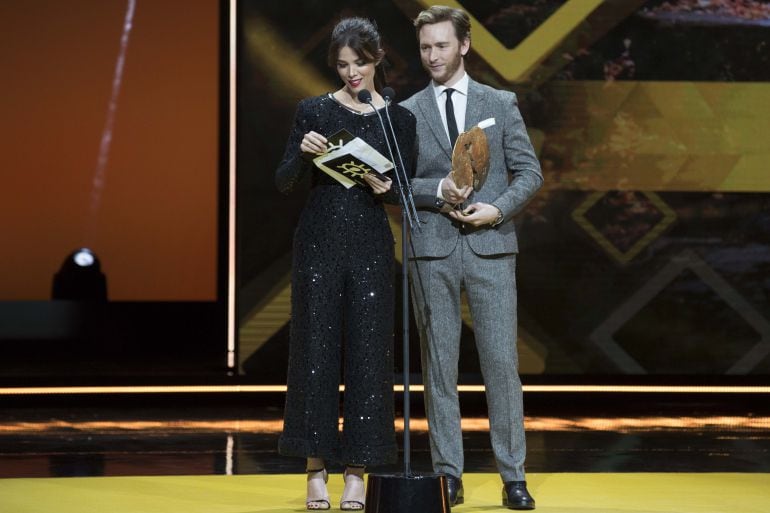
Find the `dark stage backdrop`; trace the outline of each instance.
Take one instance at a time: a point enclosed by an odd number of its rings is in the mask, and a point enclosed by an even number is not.
[[[546,186],[518,218],[521,251],[518,270],[521,371],[529,381],[567,378],[644,376],[661,380],[683,375],[699,380],[739,375],[765,379],[770,373],[770,145],[770,1],[741,2],[711,1],[479,0],[461,3],[473,17],[472,50],[467,62],[471,75],[480,81],[516,92],[545,174]],[[239,372],[258,382],[281,383],[285,377],[290,291],[291,238],[307,191],[284,196],[273,185],[273,172],[281,156],[298,99],[337,89],[335,73],[324,65],[330,29],[344,15],[363,15],[377,20],[386,44],[390,84],[403,100],[426,85],[410,20],[425,4],[418,0],[268,2],[244,0],[238,2],[238,110]],[[462,381],[472,383],[480,380],[472,335],[472,321],[464,307]],[[416,339],[412,338],[413,372],[420,371]],[[399,213],[391,212],[394,235],[400,244]]]
[[[220,46],[220,6],[218,1],[184,2],[176,0],[2,0],[0,8],[0,248],[0,379],[100,376],[107,378],[133,374],[152,376],[186,373],[224,372],[226,350],[224,321],[218,303],[218,226]],[[83,245],[94,249],[106,279],[107,302],[82,304],[66,291],[51,302],[55,275],[72,252]]]

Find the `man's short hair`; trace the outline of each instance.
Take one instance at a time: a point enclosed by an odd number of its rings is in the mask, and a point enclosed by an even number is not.
[[[434,24],[446,21],[450,21],[454,27],[456,35],[459,41],[463,41],[470,38],[470,19],[468,14],[463,10],[441,5],[435,5],[425,10],[424,10],[415,18],[414,23],[418,38],[420,30],[425,25]]]

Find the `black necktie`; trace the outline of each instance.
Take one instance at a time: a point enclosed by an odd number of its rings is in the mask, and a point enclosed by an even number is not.
[[[451,88],[446,88],[446,118],[451,148],[453,148],[458,137],[457,123],[455,118],[453,104],[451,98],[452,93],[456,91]]]

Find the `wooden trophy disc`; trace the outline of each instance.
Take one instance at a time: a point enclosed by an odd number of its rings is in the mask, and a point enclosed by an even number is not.
[[[476,125],[469,130],[459,135],[454,147],[452,157],[452,178],[458,188],[462,188],[466,186],[472,186],[475,191],[480,191],[486,179],[489,167],[489,151],[487,138],[483,130]]]

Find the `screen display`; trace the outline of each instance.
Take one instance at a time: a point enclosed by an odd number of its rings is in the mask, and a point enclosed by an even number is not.
[[[215,301],[217,294],[217,193],[219,157],[219,7],[217,2],[194,2],[184,7],[184,17],[177,2],[10,1],[0,4],[0,64],[3,70],[0,100],[0,175],[0,238],[0,301],[51,300],[54,275],[77,249],[87,246],[97,258],[106,279],[108,298],[115,301]]]

